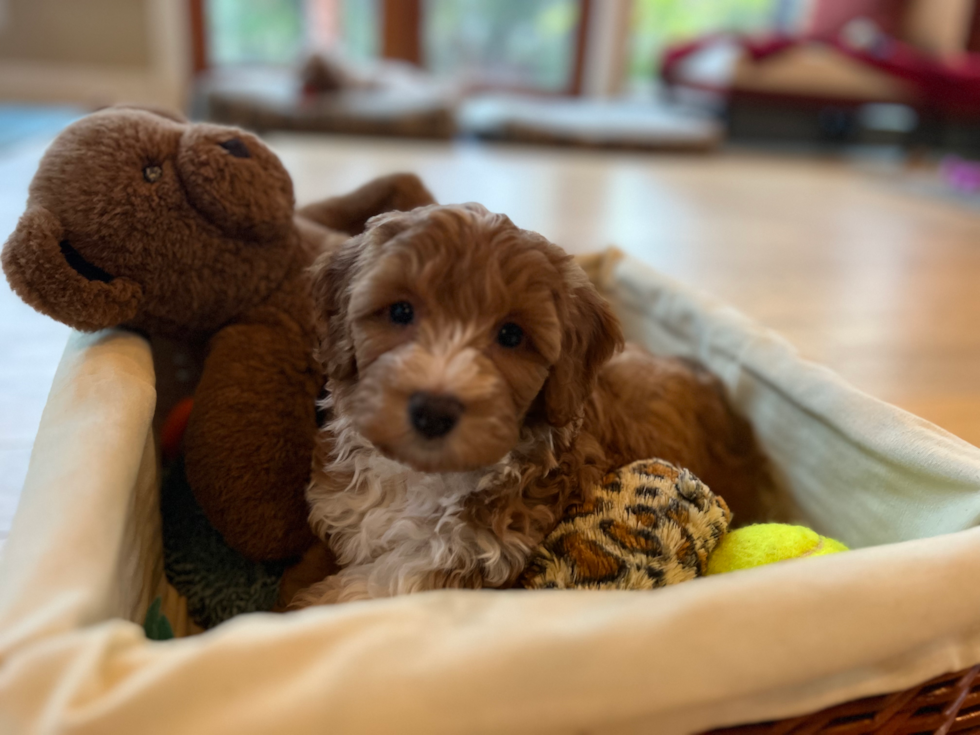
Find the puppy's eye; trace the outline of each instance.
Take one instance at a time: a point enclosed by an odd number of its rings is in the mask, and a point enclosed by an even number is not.
[[[497,342],[502,346],[508,348],[514,348],[520,345],[524,337],[524,333],[520,326],[514,323],[505,323],[500,329],[497,335]]]
[[[150,183],[156,183],[162,176],[163,172],[162,167],[155,165],[148,165],[143,170],[143,178]]]
[[[414,310],[410,303],[402,301],[403,302],[397,302],[389,307],[389,318],[393,323],[401,325],[408,325],[412,323],[414,319]]]

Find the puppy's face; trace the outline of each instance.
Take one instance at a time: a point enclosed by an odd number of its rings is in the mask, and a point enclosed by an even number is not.
[[[349,241],[339,253],[315,266],[315,293],[324,337],[320,351],[337,398],[337,410],[350,418],[355,428],[384,454],[423,472],[467,471],[490,465],[513,449],[529,413],[557,426],[571,421],[594,386],[595,373],[621,340],[618,324],[582,272],[563,251],[536,234],[518,229],[506,217],[491,214],[478,205],[425,207],[410,213],[393,213],[372,219],[363,235]]]

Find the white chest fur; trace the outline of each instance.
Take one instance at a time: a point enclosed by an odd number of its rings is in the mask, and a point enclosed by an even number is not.
[[[504,531],[502,535],[469,519],[466,506],[480,502],[481,495],[492,495],[505,485],[520,483],[520,475],[508,458],[489,468],[467,473],[421,473],[383,456],[350,428],[334,434],[338,442],[334,461],[317,473],[306,494],[311,506],[310,522],[318,534],[329,542],[345,570],[321,584],[322,592],[316,603],[392,595],[443,587],[471,586],[478,583],[490,587],[504,584],[523,568],[530,550],[523,535]],[[345,488],[338,487],[335,482],[319,482],[317,478],[350,478]]]

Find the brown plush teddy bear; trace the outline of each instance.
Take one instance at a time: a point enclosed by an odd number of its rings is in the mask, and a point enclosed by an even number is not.
[[[368,217],[394,209],[411,209],[434,201],[416,176],[401,174],[378,179],[347,196],[327,200],[295,212],[292,181],[276,156],[256,137],[239,129],[187,122],[177,116],[140,109],[112,108],[91,115],[69,126],[48,149],[31,184],[26,211],[2,251],[2,265],[12,289],[32,307],[76,329],[91,331],[120,325],[154,336],[207,343],[206,355],[185,437],[186,474],[198,502],[228,544],[253,560],[269,560],[298,556],[313,542],[304,495],[316,427],[315,400],[324,380],[311,355],[314,339],[307,267],[317,254],[361,230]]]

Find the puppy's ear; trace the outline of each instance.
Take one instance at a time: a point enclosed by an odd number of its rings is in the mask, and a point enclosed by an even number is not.
[[[338,250],[322,254],[311,267],[312,281],[312,292],[318,341],[316,356],[328,377],[335,380],[347,380],[353,378],[357,372],[353,340],[348,321],[348,313],[350,298],[350,287],[356,268],[357,261],[363,246],[362,235],[350,239]]]
[[[142,288],[134,281],[108,273],[88,261],[66,240],[60,220],[44,207],[32,206],[21,217],[16,228],[7,241],[0,256],[3,270],[12,289],[25,302],[37,310],[75,329],[93,331],[126,323],[135,317],[143,295]]]
[[[311,267],[312,292],[319,345],[316,356],[328,377],[337,380],[349,380],[357,375],[355,348],[349,317],[349,310],[352,288],[366,250],[379,247],[392,238],[408,229],[414,221],[413,214],[401,212],[390,212],[372,217],[363,233],[349,239],[337,250],[322,254]]]
[[[569,260],[564,266],[566,292],[564,296],[564,309],[560,308],[563,324],[561,353],[558,361],[553,367],[543,389],[545,414],[549,424],[556,427],[564,426],[575,418],[594,389],[599,370],[623,344],[624,340],[619,322],[606,301],[599,294],[578,266]]]

